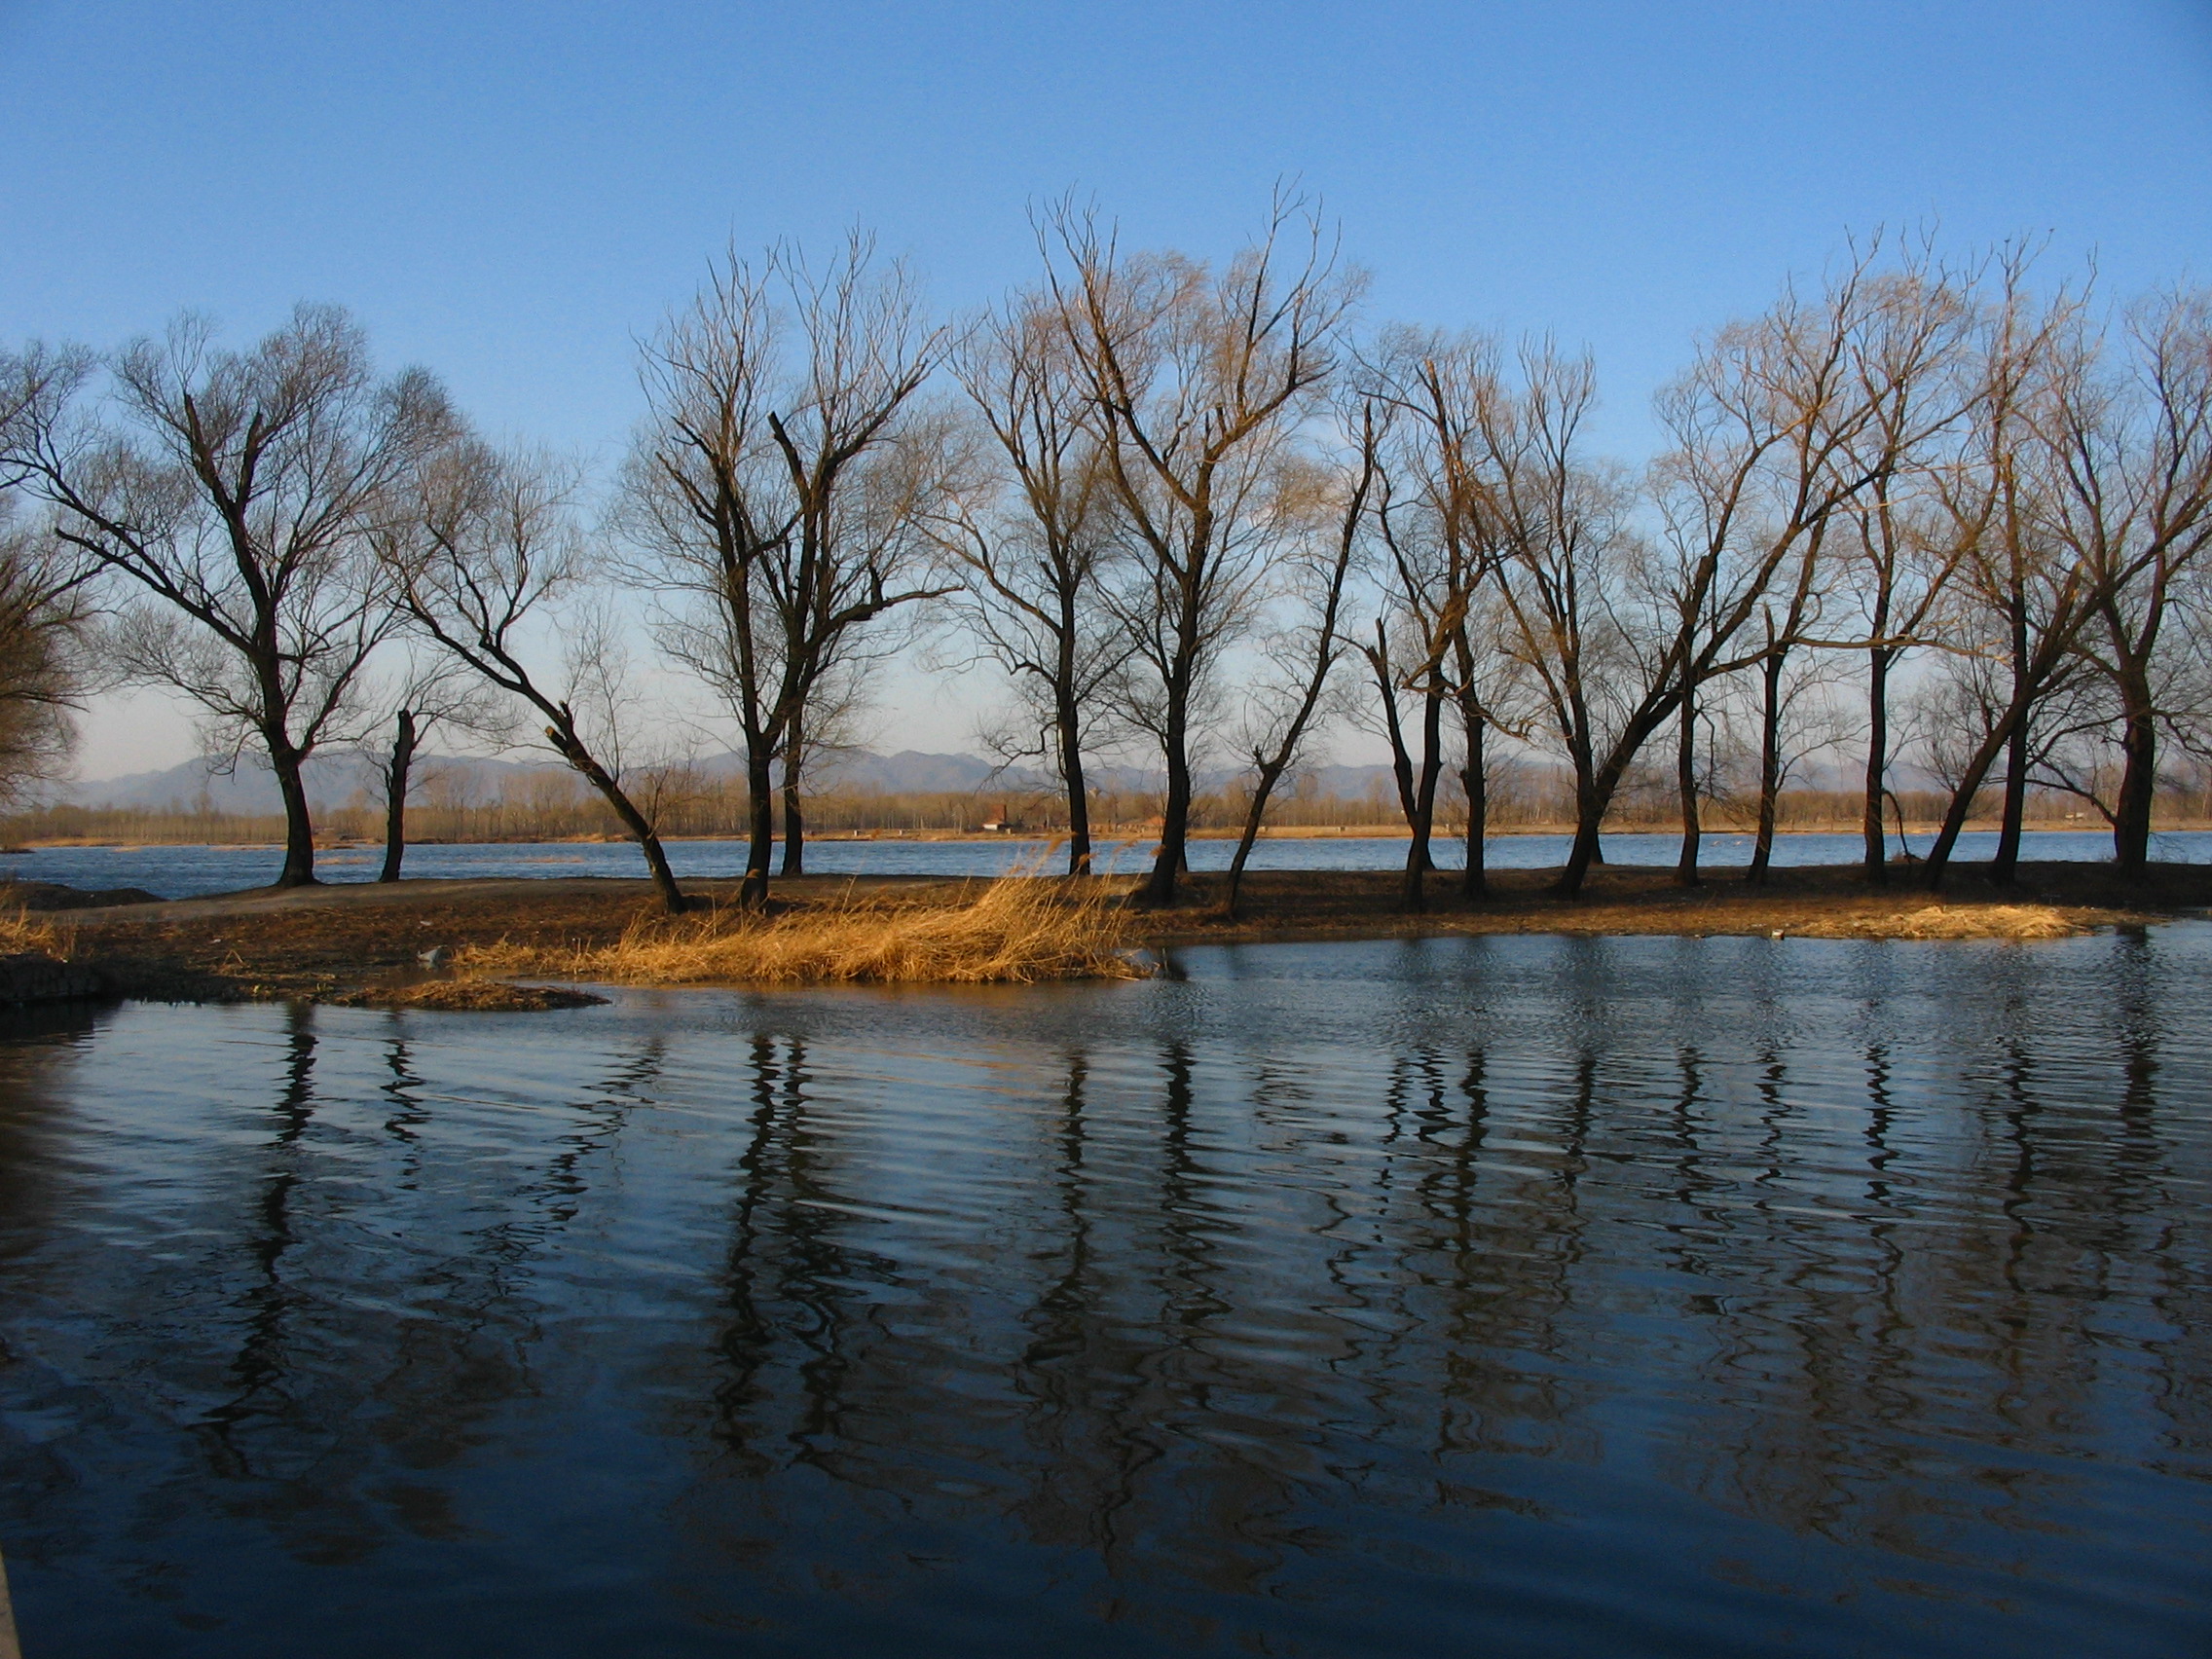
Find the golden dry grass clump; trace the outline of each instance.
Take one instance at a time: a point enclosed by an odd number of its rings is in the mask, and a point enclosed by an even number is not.
[[[455,965],[464,974],[538,974],[632,984],[863,982],[883,983],[1029,983],[1054,979],[1140,977],[1146,971],[1127,951],[1127,926],[1119,884],[1015,874],[948,901],[940,896],[848,895],[769,916],[729,908],[682,916],[641,918],[613,945],[552,949],[502,942],[462,950]]]
[[[2089,925],[2056,906],[2037,904],[1929,906],[1871,924],[1866,931],[1878,931],[1882,937],[1911,940],[2033,940],[2074,937],[2090,931]]]
[[[0,911],[0,955],[34,953],[66,960],[74,943],[73,930],[62,928],[43,919],[34,919],[26,908]]]

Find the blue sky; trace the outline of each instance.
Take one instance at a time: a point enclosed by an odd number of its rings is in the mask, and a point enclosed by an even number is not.
[[[0,73],[9,91],[8,165],[0,169],[0,338],[65,335],[106,345],[195,307],[250,335],[306,296],[352,306],[390,359],[432,366],[486,426],[613,458],[637,411],[632,343],[692,286],[713,251],[788,237],[822,245],[857,221],[916,263],[945,309],[978,304],[1030,274],[1029,205],[1073,188],[1095,197],[1132,241],[1221,254],[1253,225],[1277,178],[1297,176],[1342,225],[1347,253],[1374,272],[1371,316],[1552,332],[1596,350],[1607,401],[1604,437],[1630,456],[1648,446],[1647,399],[1704,328],[1765,303],[1787,272],[1816,273],[1850,230],[1935,222],[1953,247],[2024,233],[2048,236],[2054,272],[2095,254],[2107,292],[2212,276],[2212,3],[1724,5],[655,5],[0,3]],[[94,719],[85,770],[93,775],[182,756],[182,727],[141,699]],[[951,716],[917,715],[892,740],[959,747]]]

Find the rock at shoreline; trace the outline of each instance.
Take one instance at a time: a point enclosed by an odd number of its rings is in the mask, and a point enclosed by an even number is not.
[[[0,955],[0,1006],[96,998],[109,992],[104,978],[92,969],[64,962],[37,951]]]

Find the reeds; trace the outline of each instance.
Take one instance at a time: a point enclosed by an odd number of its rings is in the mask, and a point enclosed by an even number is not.
[[[1122,883],[1099,878],[1062,879],[1016,874],[965,890],[951,903],[939,895],[853,893],[772,915],[728,908],[675,917],[642,917],[613,944],[571,947],[498,943],[462,949],[455,963],[462,975],[535,975],[632,984],[761,983],[1030,983],[1054,979],[1140,977],[1148,971],[1129,953]]]
[[[42,918],[34,919],[27,909],[19,907],[12,910],[0,909],[0,955],[36,953],[65,961],[74,945],[74,930],[56,925]]]

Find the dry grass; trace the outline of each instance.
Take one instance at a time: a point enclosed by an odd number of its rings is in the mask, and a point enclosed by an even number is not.
[[[26,909],[19,908],[13,910],[0,910],[0,955],[35,953],[66,961],[74,945],[74,929],[57,925],[42,917],[35,917]]]
[[[2046,904],[1930,906],[1890,917],[1872,918],[1858,922],[1851,931],[1867,936],[1910,940],[2035,940],[2075,937],[2091,931],[2091,925],[2063,909]]]
[[[684,916],[641,918],[613,944],[556,947],[500,942],[464,948],[455,964],[463,975],[531,974],[636,984],[866,982],[882,983],[1029,983],[1055,979],[1139,977],[1147,971],[1130,956],[1121,884],[1094,880],[1076,882],[1015,874],[950,903],[925,897],[849,894],[770,916],[731,908]]]

